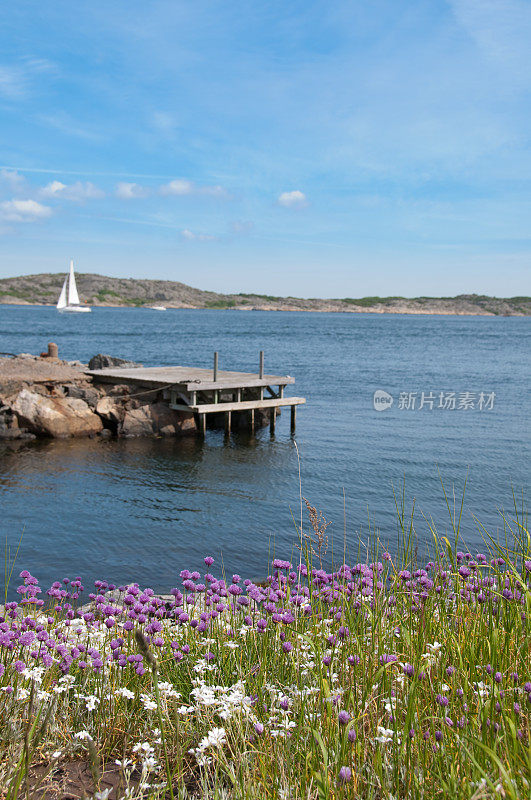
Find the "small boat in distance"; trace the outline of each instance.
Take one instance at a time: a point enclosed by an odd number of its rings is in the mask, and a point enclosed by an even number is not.
[[[167,310],[166,307],[157,305],[147,307],[151,310],[161,311],[165,311]]]
[[[91,308],[80,304],[76,283],[74,271],[73,260],[71,260],[69,272],[66,276],[63,285],[56,307],[59,312],[91,312]]]

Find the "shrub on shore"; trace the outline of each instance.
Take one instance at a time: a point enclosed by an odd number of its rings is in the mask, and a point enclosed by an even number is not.
[[[483,553],[462,552],[446,543],[423,568],[412,562],[410,546],[396,556],[384,551],[372,561],[325,570],[311,538],[302,536],[299,563],[274,559],[270,578],[261,586],[235,575],[225,580],[213,576],[213,558],[205,557],[205,573],[183,570],[170,602],[135,584],[120,587],[98,580],[84,607],[81,578],[56,582],[43,594],[31,573],[22,571],[19,602],[7,602],[0,628],[0,784],[7,799],[54,796],[53,787],[69,765],[85,761],[92,775],[84,793],[99,800],[119,798],[304,798],[397,800],[401,798],[521,798],[530,796],[531,616],[531,546],[528,532],[517,522],[511,531],[511,547],[490,544]],[[324,530],[314,516],[314,530],[322,546]]]

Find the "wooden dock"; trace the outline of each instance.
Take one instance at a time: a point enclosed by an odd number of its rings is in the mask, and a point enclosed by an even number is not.
[[[260,367],[258,373],[250,373],[218,370],[218,353],[214,353],[214,369],[179,366],[112,368],[97,370],[88,370],[87,374],[102,382],[126,384],[148,391],[160,390],[172,409],[184,412],[193,413],[196,417],[199,431],[205,435],[207,415],[224,414],[225,432],[230,433],[233,413],[246,413],[251,432],[255,427],[255,412],[268,410],[271,433],[275,430],[277,410],[282,407],[291,407],[291,432],[295,432],[296,406],[306,403],[305,398],[284,395],[284,388],[296,381],[290,376],[265,374],[263,367],[263,353],[260,354]]]

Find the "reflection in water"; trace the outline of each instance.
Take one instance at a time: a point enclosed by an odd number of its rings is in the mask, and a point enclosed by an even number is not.
[[[146,365],[176,363],[209,366],[212,351],[219,348],[222,367],[254,370],[259,349],[265,349],[268,369],[296,376],[296,393],[307,397],[308,404],[298,412],[297,441],[301,455],[303,494],[331,520],[329,562],[343,558],[343,531],[353,558],[357,558],[359,535],[370,543],[367,514],[393,548],[396,532],[392,486],[406,478],[406,493],[426,515],[433,515],[444,534],[449,532],[437,467],[446,483],[459,489],[470,469],[462,532],[471,546],[481,541],[472,513],[477,514],[495,535],[502,527],[496,506],[511,506],[511,485],[519,492],[526,487],[529,440],[523,437],[529,408],[522,402],[530,328],[527,319],[400,317],[366,315],[211,312],[171,312],[155,317],[140,310],[95,309],[90,320],[59,319],[53,309],[0,308],[0,334],[5,351],[38,351],[53,337],[65,357],[86,359],[100,350],[143,361]],[[266,427],[253,438],[236,432],[228,442],[221,431],[208,431],[205,442],[198,438],[106,441],[98,439],[5,444],[0,447],[0,496],[4,534],[13,546],[25,529],[18,563],[40,577],[43,584],[79,573],[88,581],[101,576],[118,583],[134,580],[166,590],[177,581],[181,568],[201,568],[203,555],[212,554],[220,567],[252,577],[265,575],[269,553],[290,557],[298,537],[294,522],[300,515],[297,453],[289,433],[289,414],[282,415],[273,440]],[[496,391],[496,406],[490,414],[397,409],[377,414],[372,407],[373,392],[381,387],[397,398],[400,391]],[[428,525],[418,513],[417,522],[421,549],[429,537]]]

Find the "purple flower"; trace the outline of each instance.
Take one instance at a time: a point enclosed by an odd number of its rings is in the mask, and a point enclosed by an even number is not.
[[[258,722],[254,724],[254,729],[256,733],[260,736],[263,734],[264,730],[264,726],[262,723]]]
[[[339,781],[342,783],[347,783],[351,781],[352,777],[352,773],[351,769],[347,766],[342,766],[339,772]]]
[[[13,665],[15,669],[18,673],[22,673],[26,668],[26,664],[22,661],[20,660],[16,660]]]
[[[354,728],[350,728],[348,732],[348,741],[352,743],[356,740],[357,736],[356,732]]]
[[[437,742],[440,742],[442,740],[443,736],[443,735],[441,731],[437,730],[436,732],[435,730],[435,738]]]
[[[437,693],[436,697],[436,701],[439,705],[443,707],[447,707],[449,703],[449,701],[447,697],[443,695]]]
[[[380,657],[380,664],[385,664],[392,663],[398,661],[398,657],[396,655],[390,654],[385,654]]]
[[[341,710],[338,715],[338,720],[339,724],[343,726],[347,725],[351,718],[351,715],[345,710]]]
[[[502,673],[500,672],[496,672],[494,676],[494,678],[497,683],[501,683],[502,679]]]
[[[285,641],[282,646],[282,648],[284,652],[289,653],[293,648],[291,642],[287,641]]]
[[[414,668],[412,664],[407,663],[402,666],[403,673],[409,677],[413,677],[414,673]]]

